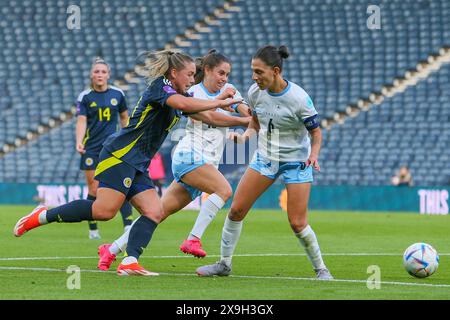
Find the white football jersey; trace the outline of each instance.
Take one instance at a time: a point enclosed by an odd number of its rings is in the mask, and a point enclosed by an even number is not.
[[[248,91],[248,102],[252,112],[256,115],[260,125],[260,129],[258,135],[258,146],[257,151],[259,155],[269,160],[286,162],[297,161],[306,161],[310,154],[311,145],[310,140],[309,133],[305,126],[304,121],[310,117],[318,114],[311,99],[307,93],[298,85],[288,81],[288,85],[281,93],[272,93],[267,90],[260,90],[257,84],[253,84]]]
[[[225,127],[215,128],[196,120],[189,118],[185,130],[185,135],[179,142],[174,152],[194,152],[197,156],[201,155],[205,161],[218,167],[222,156],[226,141],[227,128]],[[235,89],[235,87],[229,83],[225,84],[219,92],[212,94],[204,87],[203,83],[200,83],[190,88],[188,92],[198,99],[213,100],[221,93],[225,90],[230,87]],[[220,112],[229,115],[232,113],[219,108],[214,112]],[[242,98],[241,94],[236,90],[235,98]]]

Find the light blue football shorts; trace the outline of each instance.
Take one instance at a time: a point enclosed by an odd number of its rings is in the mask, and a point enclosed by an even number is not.
[[[249,167],[263,175],[271,179],[275,180],[281,175],[285,184],[304,183],[308,183],[313,181],[312,166],[306,166],[305,162],[296,161],[292,162],[278,162],[269,160],[262,157],[258,154],[257,154],[250,163]]]
[[[187,190],[193,200],[202,194],[202,191],[199,190],[181,181],[182,177],[188,173],[207,163],[201,155],[192,151],[188,152],[184,151],[174,152],[172,159],[172,172],[175,180]]]

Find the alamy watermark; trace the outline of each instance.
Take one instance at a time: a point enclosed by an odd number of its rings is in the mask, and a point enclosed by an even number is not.
[[[251,161],[256,150],[262,159],[270,159],[273,167],[279,161],[281,155],[280,144],[280,131],[274,128],[270,133],[260,130],[258,134],[255,130],[246,143],[239,138],[244,134],[244,130],[240,128],[232,129],[228,129],[211,128],[205,129],[201,123],[194,123],[191,129],[178,128],[171,131],[170,140],[176,144],[172,150],[172,161],[179,164],[188,164],[203,160],[211,161],[220,164],[234,165],[239,164],[245,165]],[[174,152],[177,147],[182,156],[174,156]],[[231,134],[235,136],[235,139],[230,139]],[[191,133],[187,134],[186,131],[190,129]],[[295,131],[291,135],[296,136]],[[272,171],[277,168],[271,167]],[[282,136],[287,136],[284,132]],[[177,146],[177,143],[182,145]]]
[[[67,7],[66,13],[70,15],[66,18],[66,23],[67,29],[72,30],[77,30],[81,29],[81,8],[77,5],[69,5],[71,6]]]
[[[75,265],[71,265],[66,269],[66,273],[71,275],[67,278],[66,285],[67,289],[72,290],[76,289],[79,290],[81,289],[81,271],[80,267]]]
[[[377,30],[381,29],[381,10],[379,6],[375,5],[369,5],[366,12],[370,15],[367,20],[366,23],[368,29],[373,30]]]
[[[367,269],[367,273],[370,274],[370,275],[367,280],[366,284],[368,289],[371,290],[377,289],[381,289],[381,270],[379,266],[377,265],[369,265]]]

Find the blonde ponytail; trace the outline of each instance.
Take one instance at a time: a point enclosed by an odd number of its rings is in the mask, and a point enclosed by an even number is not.
[[[186,63],[195,61],[190,56],[184,53],[178,49],[172,49],[170,50],[166,50],[149,52],[145,52],[141,54],[146,56],[144,68],[145,75],[148,81],[151,82],[155,79],[162,76],[169,77],[169,73],[171,68],[178,70],[184,69]]]

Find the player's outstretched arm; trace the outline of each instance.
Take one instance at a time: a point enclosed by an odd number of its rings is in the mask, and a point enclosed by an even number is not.
[[[189,115],[189,116],[195,120],[198,120],[210,125],[217,127],[223,127],[242,126],[246,126],[251,122],[251,117],[238,117],[226,115],[218,112],[212,111],[205,111]]]
[[[245,143],[248,139],[259,131],[260,127],[259,122],[256,116],[257,115],[252,115],[251,120],[246,130],[243,134],[240,134],[236,132],[231,132],[228,138],[236,143]]]
[[[248,116],[252,116],[252,114],[251,110],[246,104],[242,103],[237,106],[236,111],[239,112],[240,115],[246,117]]]
[[[234,104],[240,103],[243,99],[236,99],[214,100],[205,100],[188,97],[178,94],[174,94],[167,99],[166,104],[175,109],[181,110],[186,113],[191,113],[205,111],[212,109],[218,108],[222,108],[226,109]]]

